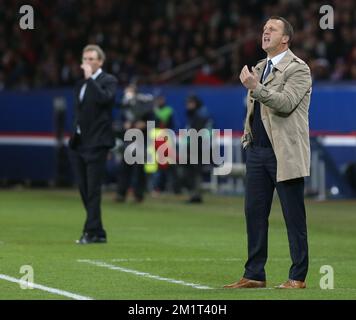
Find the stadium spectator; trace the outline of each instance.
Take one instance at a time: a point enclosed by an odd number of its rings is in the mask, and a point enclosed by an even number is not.
[[[176,154],[174,139],[173,137],[162,136],[162,131],[165,135],[164,129],[168,129],[175,130],[174,121],[174,109],[168,105],[164,96],[160,95],[156,98],[155,109],[154,107],[155,125],[156,125],[154,137],[155,141],[156,158],[166,158],[170,154]],[[171,163],[159,161],[156,171],[153,176],[153,195],[158,196],[161,192],[168,191],[166,190],[177,192],[177,182],[176,165]],[[161,155],[157,150],[163,150],[163,146],[166,148]],[[172,162],[177,159],[173,158]]]
[[[121,135],[123,136],[129,129],[136,129],[141,131],[146,142],[147,134],[147,121],[154,120],[153,109],[153,96],[150,94],[139,93],[136,85],[131,84],[125,88],[125,90],[120,109]],[[144,200],[144,194],[146,190],[146,175],[144,163],[128,163],[127,159],[122,159],[119,165],[118,174],[116,202],[124,202],[131,187],[133,190],[135,202],[139,203]],[[124,141],[124,147],[127,150],[134,150],[135,155],[144,159],[146,159],[146,155],[147,145],[140,145],[140,141],[134,140],[136,141],[130,142]]]
[[[354,44],[356,40],[355,16],[356,2],[352,0],[334,0],[327,3],[334,7],[335,23],[333,30],[322,30],[319,26],[320,14],[319,9],[325,2],[321,0],[297,0],[293,1],[275,0],[258,1],[212,0],[148,0],[140,3],[127,0],[118,1],[110,0],[78,0],[28,1],[35,9],[35,30],[20,30],[18,23],[18,17],[15,13],[23,2],[19,0],[2,0],[0,4],[0,71],[4,76],[3,88],[18,88],[25,90],[36,87],[71,86],[81,77],[76,62],[80,59],[81,49],[85,43],[95,43],[103,47],[108,54],[106,69],[119,78],[119,82],[125,86],[133,81],[147,84],[157,82],[176,82],[212,84],[230,83],[236,81],[235,73],[245,64],[251,65],[263,56],[263,52],[256,45],[259,33],[266,17],[273,15],[285,16],[297,29],[293,51],[310,65],[314,80],[331,80],[336,81],[355,80],[355,73],[352,66],[354,62]],[[202,59],[185,77],[162,77],[158,75],[197,58]],[[215,52],[218,63],[211,65],[207,51]],[[236,42],[240,43],[238,47],[224,50],[219,49]]]
[[[195,130],[199,133],[200,129],[208,129],[210,133],[206,136],[205,132],[197,141],[197,145],[193,145],[192,140],[189,136],[186,141],[188,149],[187,164],[182,164],[183,170],[183,174],[182,185],[188,188],[189,196],[187,203],[202,203],[203,201],[201,186],[202,185],[203,173],[203,153],[209,152],[211,151],[206,149],[209,144],[207,144],[205,139],[210,139],[210,137],[212,126],[212,120],[208,112],[201,99],[195,95],[189,95],[186,101],[186,108],[187,122],[186,129],[191,130]]]

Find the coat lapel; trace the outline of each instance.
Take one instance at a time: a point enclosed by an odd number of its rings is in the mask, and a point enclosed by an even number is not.
[[[262,74],[266,64],[266,59],[263,59],[258,61],[255,67],[256,73],[257,71],[258,79],[260,80],[262,76]],[[254,100],[250,95],[250,89],[248,92],[248,98],[250,103],[247,104],[250,106],[250,112],[251,116],[253,114],[254,104]]]
[[[273,67],[273,70],[272,70],[264,81],[263,83],[264,85],[268,83],[273,80],[275,76],[275,71]]]
[[[290,63],[295,57],[294,55],[290,49],[288,49],[286,54],[285,55],[281,60],[281,61],[274,66],[274,69],[276,69],[280,71],[281,72],[283,72]]]
[[[265,68],[266,64],[266,59],[263,59],[259,61],[258,62],[255,68],[258,75],[259,82],[261,80],[263,72]]]
[[[84,103],[87,93],[87,89],[85,90],[84,95],[82,101],[80,101],[80,95],[81,89],[83,85],[85,82],[84,78],[82,81],[81,79],[79,83],[78,84],[76,94],[76,100],[78,105],[80,105]],[[98,81],[102,77],[104,76],[104,71],[102,71],[96,78],[94,81]]]
[[[272,81],[275,77],[275,71],[276,69],[280,71],[282,73],[292,60],[293,60],[294,56],[290,49],[288,49],[287,52],[280,62],[273,66],[273,69],[267,77],[263,83],[264,85]]]
[[[265,85],[270,82],[275,78],[275,73],[276,69],[281,72],[284,72],[285,69],[290,63],[293,60],[294,56],[290,49],[289,48],[287,52],[285,55],[281,60],[281,61],[274,66],[272,71],[267,77],[263,83],[263,85]],[[268,108],[262,105],[261,103],[260,113],[261,111],[261,119],[263,122],[268,136],[273,146],[273,144],[272,133],[270,121],[267,121],[268,117]],[[265,61],[264,66],[266,63]]]

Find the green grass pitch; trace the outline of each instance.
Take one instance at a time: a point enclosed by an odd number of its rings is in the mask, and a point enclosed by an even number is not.
[[[326,202],[306,201],[309,231],[310,265],[306,290],[278,290],[272,288],[287,279],[290,263],[286,231],[278,199],[274,201],[270,220],[269,243],[269,260],[266,267],[268,289],[229,290],[222,289],[222,285],[237,281],[242,274],[247,252],[245,226],[242,197],[206,196],[203,206],[183,204],[183,197],[166,196],[156,199],[149,198],[143,204],[117,204],[112,201],[113,194],[105,193],[103,197],[103,221],[108,234],[108,243],[82,246],[73,243],[80,236],[84,213],[77,191],[43,190],[0,190],[0,274],[21,279],[20,269],[21,265],[32,265],[34,272],[34,283],[96,299],[230,299],[356,299],[356,201],[342,201]],[[66,299],[70,298],[36,289],[23,291],[19,284],[0,279],[0,299]],[[320,290],[319,282],[322,276],[319,268],[325,264],[334,268],[334,290]],[[82,262],[77,260],[99,261],[118,268],[114,270]],[[187,285],[187,283],[206,286],[211,289],[201,289]],[[174,283],[170,280],[177,280],[183,283]]]

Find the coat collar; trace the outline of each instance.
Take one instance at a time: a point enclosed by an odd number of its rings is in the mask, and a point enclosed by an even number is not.
[[[100,68],[93,74],[91,75],[92,79],[96,80],[97,77],[103,72],[102,68]]]
[[[290,49],[288,49],[285,55],[281,60],[280,62],[275,65],[274,64],[274,69],[281,71],[279,72],[283,72],[288,65],[289,65],[292,60],[296,59],[296,57]],[[267,58],[265,58],[258,61],[255,68],[259,77],[260,80],[263,72],[267,62]],[[267,78],[265,79],[264,84],[269,82],[270,81],[274,78],[274,72],[271,72]]]
[[[285,69],[294,58],[296,58],[296,57],[290,49],[288,49],[285,55],[280,61],[280,62],[275,65],[274,68],[278,69],[279,71],[283,72]]]

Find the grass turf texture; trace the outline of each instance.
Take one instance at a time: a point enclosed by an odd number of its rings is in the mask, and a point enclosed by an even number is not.
[[[98,299],[319,299],[356,299],[356,255],[355,236],[356,222],[355,201],[316,202],[306,201],[308,216],[310,256],[310,265],[306,290],[234,290],[222,289],[222,285],[237,281],[242,274],[247,251],[242,197],[206,196],[204,205],[187,205],[182,202],[183,197],[163,196],[158,199],[149,199],[141,204],[126,203],[120,204],[112,202],[113,194],[104,194],[103,205],[104,224],[108,234],[108,243],[83,246],[76,245],[73,241],[80,236],[84,213],[77,191],[39,190],[20,190],[0,191],[0,273],[17,278],[23,277],[19,272],[21,265],[33,265],[35,283]],[[278,199],[275,199],[270,219],[269,244],[269,260],[266,267],[267,277],[267,286],[271,288],[287,279],[290,265],[287,236]],[[213,290],[202,290],[99,267],[78,262],[78,259],[91,259],[103,261],[110,264],[163,277],[209,286]],[[22,290],[18,284],[0,280],[0,299],[64,299],[68,298],[37,290]],[[335,272],[335,290],[321,290],[318,284],[322,275],[318,271],[322,265],[331,265]],[[113,261],[113,259],[133,259],[126,261]]]

